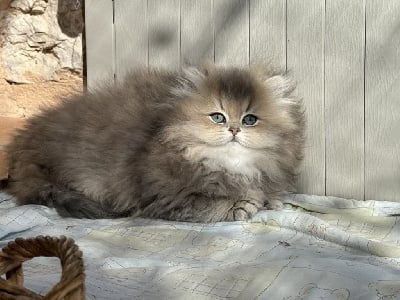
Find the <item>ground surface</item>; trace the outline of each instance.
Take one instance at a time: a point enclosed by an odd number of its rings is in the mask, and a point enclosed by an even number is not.
[[[0,180],[7,176],[7,168],[5,158],[4,147],[9,141],[16,128],[23,126],[25,120],[31,116],[38,113],[41,107],[45,107],[51,105],[55,105],[59,102],[61,98],[67,97],[71,95],[83,92],[83,82],[81,76],[72,74],[68,72],[59,73],[59,81],[49,82],[45,82],[31,75],[31,84],[11,84],[4,80],[1,68],[0,70]]]

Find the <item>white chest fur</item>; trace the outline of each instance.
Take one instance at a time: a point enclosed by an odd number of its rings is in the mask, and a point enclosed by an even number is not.
[[[213,171],[226,171],[230,173],[243,175],[249,178],[260,178],[261,173],[258,167],[258,161],[262,160],[261,155],[258,151],[243,146],[238,143],[229,143],[222,146],[216,146],[201,145],[188,148],[185,154],[185,158],[191,161],[197,162],[201,162],[208,168]]]

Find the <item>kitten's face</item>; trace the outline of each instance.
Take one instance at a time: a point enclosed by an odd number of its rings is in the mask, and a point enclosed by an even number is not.
[[[198,97],[201,99],[193,99],[193,101],[188,101],[188,105],[186,109],[187,116],[191,118],[184,126],[187,126],[186,130],[190,130],[193,140],[197,140],[200,143],[212,146],[231,146],[237,144],[247,148],[260,149],[274,146],[276,142],[272,132],[270,132],[267,119],[268,115],[261,108],[256,105],[251,105],[254,101],[248,97],[241,99],[233,99],[225,95],[211,94]]]
[[[184,132],[189,141],[215,146],[225,146],[240,145],[246,148],[260,150],[275,147],[278,142],[280,132],[293,125],[288,113],[280,107],[279,102],[273,96],[266,83],[248,70],[214,70],[214,72],[201,79],[196,93],[182,101],[179,111],[179,123],[177,123],[180,132]]]
[[[180,102],[171,119],[172,124],[168,127],[167,134],[169,138],[179,142],[182,148],[186,148],[186,159],[193,161],[206,161],[211,168],[217,170],[222,167],[230,172],[243,174],[253,177],[259,175],[261,169],[268,168],[272,171],[278,168],[278,162],[272,150],[281,150],[284,146],[283,140],[288,138],[298,127],[292,110],[295,105],[291,103],[291,99],[284,97],[285,90],[280,90],[283,82],[279,82],[279,78],[264,78],[258,73],[249,70],[227,69],[215,69],[206,74],[196,73],[189,80],[192,90]]]

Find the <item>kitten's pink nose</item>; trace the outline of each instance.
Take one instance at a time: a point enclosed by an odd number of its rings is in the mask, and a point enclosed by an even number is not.
[[[227,130],[231,131],[232,135],[234,136],[238,135],[236,134],[241,131],[240,128],[236,127],[229,127],[229,129]]]

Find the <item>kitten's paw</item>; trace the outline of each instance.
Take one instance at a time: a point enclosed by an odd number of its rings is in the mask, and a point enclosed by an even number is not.
[[[242,200],[242,201],[237,202],[234,207],[231,208],[228,214],[227,220],[234,221],[246,221],[252,218],[258,211],[261,206],[258,202],[250,201],[246,200]]]
[[[283,203],[279,200],[273,199],[275,200],[269,200],[266,206],[267,209],[272,210],[282,210],[284,206],[283,207]]]
[[[249,216],[248,212],[241,208],[235,208],[233,211],[233,220],[236,221],[247,221],[252,216]]]

